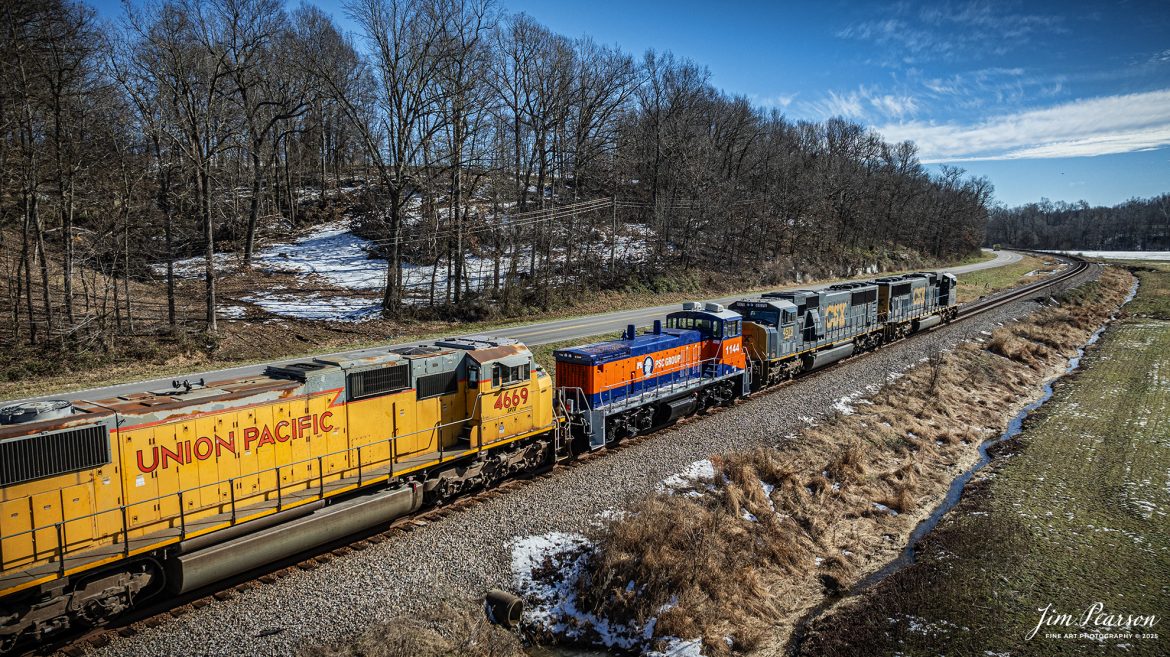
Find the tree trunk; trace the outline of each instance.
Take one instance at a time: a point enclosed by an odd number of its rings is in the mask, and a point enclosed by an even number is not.
[[[244,267],[251,267],[255,243],[256,231],[260,206],[260,193],[264,171],[259,151],[262,145],[253,144],[251,159],[253,168],[252,193],[246,230],[246,236],[244,254]]]
[[[214,232],[212,208],[210,192],[210,162],[206,161],[201,164],[198,175],[204,227],[204,237],[206,245],[205,258],[206,325],[208,332],[217,333],[217,324],[214,249]]]
[[[25,214],[22,232],[22,252],[21,256],[24,272],[25,299],[27,307],[29,326],[29,340],[32,345],[37,344],[38,336],[37,323],[35,318],[32,285],[32,270],[30,248],[30,235],[32,223],[32,206],[33,200],[30,195],[25,195]]]
[[[397,187],[391,187],[390,194],[391,225],[390,229],[391,255],[387,270],[386,282],[382,305],[384,312],[392,316],[397,316],[400,310],[401,294],[399,286],[401,263],[400,242],[400,204],[401,192]]]

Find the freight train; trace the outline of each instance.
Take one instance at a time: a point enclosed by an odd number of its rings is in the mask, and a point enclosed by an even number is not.
[[[189,593],[452,498],[654,429],[837,360],[953,318],[957,311],[953,275],[924,273],[833,286],[823,291],[781,292],[722,305],[688,303],[640,335],[632,324],[620,339],[555,351],[557,385],[525,346],[507,338],[471,336],[389,349],[375,356],[353,359],[324,357],[267,368],[261,375],[214,381],[177,380],[158,389],[83,401],[28,402],[0,410],[0,650],[102,622],[155,595]]]

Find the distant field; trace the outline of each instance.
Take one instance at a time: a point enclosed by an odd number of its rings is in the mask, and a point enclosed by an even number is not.
[[[961,304],[1020,284],[1030,274],[1053,270],[1056,264],[1046,265],[1045,263],[1055,263],[1054,259],[1044,259],[1026,254],[1019,262],[1005,266],[971,272],[959,276],[958,299]]]
[[[1140,260],[1149,261],[1170,261],[1170,251],[1063,251],[1063,253],[1075,254],[1090,259],[1098,259],[1128,261],[1136,261]]]
[[[1070,383],[1062,384],[1035,421],[1020,437],[1013,457],[1000,463],[990,481],[975,489],[930,538],[918,565],[893,576],[870,595],[818,628],[850,645],[850,654],[953,655],[1072,655],[1087,654],[1170,655],[1170,627],[1163,618],[1170,612],[1170,349],[1170,320],[1170,283],[1170,272],[1145,272],[1139,297],[1127,309],[1132,316],[1113,325],[1086,358],[1083,369]],[[1105,613],[1159,616],[1159,626],[1132,630],[1157,633],[1157,638],[1050,638],[1045,632],[1091,632],[1099,628],[1079,626],[1082,618],[1095,602],[1103,603]],[[1074,615],[1074,626],[1041,628],[1036,637],[1026,639],[1049,604],[1052,612]],[[1131,630],[1100,628],[1108,633],[1126,634]]]

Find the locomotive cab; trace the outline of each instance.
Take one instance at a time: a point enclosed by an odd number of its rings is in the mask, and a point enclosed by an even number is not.
[[[685,302],[683,311],[667,314],[667,328],[682,330],[695,330],[699,332],[702,339],[719,340],[741,336],[741,326],[742,318],[739,313],[726,310],[719,304],[709,303],[704,305],[697,302]]]
[[[797,307],[788,300],[773,298],[740,300],[732,304],[731,308],[743,315],[743,332],[745,349],[753,361],[765,361],[794,353],[796,346]]]

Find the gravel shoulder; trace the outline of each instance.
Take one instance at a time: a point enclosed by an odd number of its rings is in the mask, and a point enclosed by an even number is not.
[[[511,544],[516,538],[556,531],[588,534],[606,510],[615,509],[653,490],[662,479],[711,454],[772,444],[803,425],[806,419],[830,412],[838,399],[884,383],[890,373],[902,370],[936,350],[949,348],[1039,307],[1031,301],[1010,304],[971,319],[886,348],[750,400],[705,419],[660,432],[646,441],[546,478],[364,550],[337,558],[313,571],[302,571],[187,613],[127,637],[121,637],[91,654],[115,656],[293,654],[301,647],[355,636],[373,623],[431,608],[442,602],[473,604],[489,588],[512,585]]]

